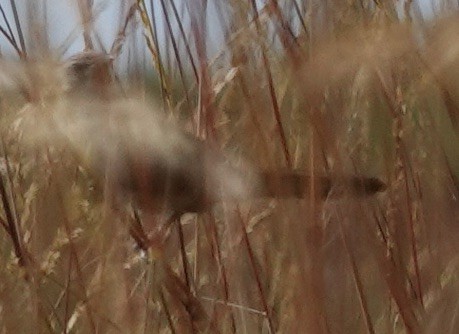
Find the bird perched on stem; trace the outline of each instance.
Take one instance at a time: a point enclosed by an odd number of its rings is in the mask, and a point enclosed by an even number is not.
[[[312,176],[300,171],[262,171],[253,167],[237,168],[229,164],[222,153],[208,147],[206,143],[181,130],[179,126],[161,116],[145,103],[109,95],[113,84],[112,67],[113,58],[106,54],[94,52],[87,52],[71,57],[68,69],[72,90],[78,94],[88,90],[93,95],[99,95],[101,101],[98,107],[107,111],[75,118],[77,123],[81,122],[85,126],[72,125],[78,129],[95,129],[86,134],[80,133],[79,136],[96,139],[91,143],[97,147],[95,151],[99,156],[91,166],[102,174],[108,166],[110,177],[120,191],[131,196],[141,208],[162,208],[179,215],[188,212],[202,212],[211,208],[214,203],[224,200],[257,198],[262,197],[285,198],[301,198],[309,195],[314,188],[314,195],[325,199],[336,185],[341,185],[350,193],[357,196],[369,196],[384,190],[387,186],[377,178],[354,176],[346,176],[333,178],[326,176]]]

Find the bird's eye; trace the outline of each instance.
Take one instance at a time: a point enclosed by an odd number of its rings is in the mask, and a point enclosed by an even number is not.
[[[76,62],[71,65],[72,70],[76,73],[81,73],[85,72],[90,68],[90,64],[86,62]]]

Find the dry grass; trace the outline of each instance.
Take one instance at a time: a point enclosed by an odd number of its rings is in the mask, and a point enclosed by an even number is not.
[[[123,7],[118,36],[110,51],[119,72],[116,99],[113,91],[98,98],[68,93],[68,81],[56,50],[51,50],[46,20],[30,19],[15,23],[14,15],[8,14],[0,32],[22,61],[18,63],[4,57],[0,61],[1,148],[2,159],[0,233],[0,331],[6,333],[186,333],[197,332],[220,333],[455,333],[459,331],[458,188],[459,47],[456,40],[459,30],[456,15],[424,21],[416,10],[417,2],[405,1],[402,10],[393,1],[330,2],[314,1],[211,1],[141,1]],[[225,152],[237,165],[239,160],[268,169],[300,168],[318,175],[375,175],[389,184],[385,193],[369,198],[340,197],[323,200],[312,196],[299,200],[262,200],[219,204],[209,213],[183,216],[180,223],[164,229],[165,215],[139,212],[113,194],[109,184],[98,183],[92,167],[98,164],[87,151],[95,141],[109,150],[113,145],[96,125],[101,117],[123,103],[134,103],[134,108],[148,108]],[[86,48],[100,50],[97,31],[90,28],[99,11],[79,0]],[[212,40],[221,30],[223,45],[214,58]],[[168,155],[173,155],[160,137],[156,145]]]

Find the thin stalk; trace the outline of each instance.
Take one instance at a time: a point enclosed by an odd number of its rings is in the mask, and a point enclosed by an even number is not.
[[[178,48],[173,32],[171,24],[164,1],[165,0],[161,0],[161,4],[163,11],[165,20],[170,38],[172,45],[175,57],[177,62],[179,73],[183,87],[183,88],[188,109],[189,110],[191,111],[191,102],[189,96],[184,72],[183,67]]]
[[[159,293],[160,297],[163,308],[166,315],[167,320],[169,328],[172,334],[176,334],[177,333],[174,326],[172,318],[163,292],[161,287]]]
[[[262,55],[263,63],[268,83],[272,106],[276,122],[278,134],[279,134],[283,151],[286,164],[288,168],[292,168],[291,156],[289,152],[288,147],[287,141],[281,118],[279,106],[275,90],[269,61],[267,56],[267,52],[265,44],[261,41]],[[254,15],[254,20],[258,36],[261,36],[261,28],[258,20],[259,16],[257,5],[255,0],[251,0],[252,8]]]
[[[266,296],[263,288],[261,276],[257,268],[255,261],[255,256],[249,239],[243,219],[242,215],[239,209],[237,209],[238,219],[237,219],[240,225],[242,237],[243,237],[243,241],[247,250],[250,262],[255,279],[259,296],[262,304],[263,309],[266,315],[267,323],[268,321],[268,326],[270,333],[276,333],[273,320],[271,314],[268,304]]]
[[[227,305],[229,301],[229,285],[225,265],[224,265],[220,247],[220,241],[218,235],[217,227],[215,219],[213,215],[208,215],[211,221],[210,225],[213,243],[215,246],[215,250],[216,250],[214,255],[218,266],[219,272],[222,278],[223,287],[224,295],[224,300]],[[236,333],[236,323],[233,312],[231,310],[230,314],[231,318],[231,328],[233,333]]]
[[[8,34],[4,29],[4,28],[0,26],[0,32],[5,36],[8,41],[12,46],[18,54],[20,56],[22,56],[22,52],[21,51],[12,37],[8,35]]]
[[[140,14],[141,20],[145,30],[148,32],[144,35],[147,47],[151,55],[154,67],[159,75],[161,86],[161,91],[163,99],[165,101],[165,105],[170,106],[169,95],[169,85],[164,74],[164,69],[161,61],[160,52],[158,48],[158,43],[156,35],[156,28],[154,28],[150,18],[148,14],[144,0],[137,0],[138,10]],[[150,3],[152,10],[153,8],[153,2]],[[154,14],[152,11],[152,15]]]
[[[15,45],[17,46],[17,43],[15,37],[8,19],[5,13],[3,6],[0,3],[0,11],[5,22],[6,23],[10,38],[13,40]]]
[[[354,255],[350,247],[348,239],[343,223],[342,218],[337,215],[338,224],[340,229],[341,239],[342,239],[346,254],[350,263],[352,271],[354,283],[356,288],[359,300],[361,310],[365,325],[368,333],[373,334],[375,333],[371,320],[368,307],[367,302],[364,291],[363,286],[358,269]]]
[[[182,224],[181,226],[180,218],[177,218],[176,221],[177,231],[179,238],[179,243],[182,262],[183,272],[184,270],[185,281],[188,288],[191,292],[191,286],[190,277],[188,269],[189,265],[186,253],[184,236],[183,229]]]
[[[411,252],[414,266],[416,281],[416,293],[420,301],[422,307],[424,307],[423,298],[423,292],[421,282],[417,245],[414,224],[413,207],[410,195],[410,189],[408,181],[409,175],[407,170],[409,167],[411,171],[410,175],[413,175],[410,165],[406,147],[403,140],[399,134],[403,131],[402,121],[399,102],[395,100],[390,93],[381,73],[378,72],[378,76],[385,100],[388,105],[396,127],[396,133],[395,137],[396,145],[396,153],[399,157],[401,164],[400,169],[403,174],[406,204],[408,213],[408,230],[410,241]]]
[[[164,65],[162,60],[161,51],[159,46],[157,26],[155,18],[155,9],[153,3],[155,3],[151,0],[150,5],[151,14],[153,21],[152,25],[150,21],[150,25],[153,29],[151,33],[157,54],[158,65],[157,68],[159,73],[161,86],[161,94],[163,102],[163,106],[169,110],[171,106],[170,93],[170,89],[169,82],[165,73]]]
[[[183,25],[178,14],[178,13],[177,9],[173,0],[169,0],[174,13],[174,15],[178,24],[178,26],[184,42],[187,54],[189,58],[196,81],[196,83],[199,83],[199,77],[196,65],[189,45],[187,36],[186,35],[184,30]]]
[[[17,8],[15,2],[15,0],[10,0],[11,7],[13,12],[13,15],[17,31],[18,34],[21,47],[21,52],[20,54],[21,58],[27,58],[27,54],[24,37],[19,18]]]

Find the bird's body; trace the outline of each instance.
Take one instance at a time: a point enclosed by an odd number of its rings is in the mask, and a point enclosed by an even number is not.
[[[224,200],[242,200],[250,198],[267,197],[287,198],[292,197],[301,198],[310,195],[326,198],[336,184],[340,184],[352,194],[360,196],[371,195],[385,189],[384,183],[377,179],[352,176],[344,176],[332,178],[325,176],[310,176],[304,171],[263,171],[248,165],[236,168],[230,164],[222,153],[208,147],[206,143],[183,131],[177,124],[165,119],[149,104],[134,100],[112,96],[108,100],[106,94],[113,82],[110,78],[112,58],[107,55],[92,52],[72,57],[69,72],[75,93],[81,95],[83,91],[89,89],[91,94],[99,95],[98,101],[91,101],[86,107],[78,102],[72,110],[71,123],[65,116],[59,124],[62,133],[69,134],[68,126],[78,130],[72,132],[77,134],[71,141],[80,146],[80,150],[87,150],[88,143],[92,148],[91,168],[97,171],[98,176],[108,175],[111,183],[124,195],[128,194],[143,209],[166,210],[180,214],[188,212],[202,212],[211,208],[214,203]],[[88,115],[88,105],[95,110]]]

